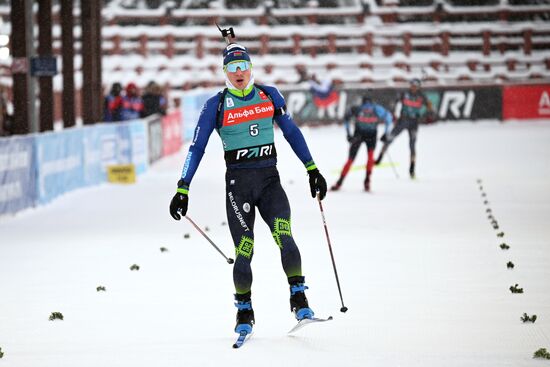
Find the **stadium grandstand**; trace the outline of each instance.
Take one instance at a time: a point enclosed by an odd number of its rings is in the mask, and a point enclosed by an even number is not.
[[[102,18],[103,83],[106,89],[115,81],[125,84],[133,81],[141,88],[153,80],[176,93],[198,87],[223,86],[220,52],[224,44],[214,23],[235,27],[238,41],[249,47],[253,57],[256,81],[267,84],[275,83],[283,88],[300,82],[302,70],[332,78],[335,85],[368,85],[374,87],[395,87],[413,78],[422,78],[429,85],[443,86],[467,84],[546,83],[550,78],[550,0],[272,0],[268,1],[246,0],[174,0],[170,1],[148,0],[111,0],[104,3]],[[10,34],[9,1],[0,1],[0,35]],[[0,52],[1,84],[9,88],[11,81],[9,55]],[[55,54],[61,53],[60,26],[55,26],[53,32]],[[81,47],[79,26],[75,30],[77,55]],[[59,22],[59,2],[54,1],[54,22]],[[62,89],[61,75],[54,77],[54,90]],[[78,72],[82,64],[80,56],[75,57],[75,66]],[[82,79],[76,76],[77,88]]]

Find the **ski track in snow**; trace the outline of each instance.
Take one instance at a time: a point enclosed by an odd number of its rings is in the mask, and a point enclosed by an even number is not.
[[[159,161],[132,186],[103,185],[68,193],[49,205],[0,218],[0,347],[4,353],[0,367],[121,366],[212,366],[245,364],[267,366],[295,365],[304,366],[537,366],[544,362],[531,359],[538,348],[550,348],[550,198],[550,121],[510,122],[445,123],[420,127],[417,150],[417,181],[408,179],[408,138],[405,131],[389,149],[400,176],[398,180],[388,164],[373,171],[372,193],[362,192],[363,169],[351,170],[340,192],[329,193],[323,204],[347,312],[342,312],[318,205],[309,195],[307,174],[278,130],[276,136],[281,180],[291,203],[293,234],[301,251],[310,304],[319,317],[334,316],[333,322],[311,325],[288,337],[286,333],[295,323],[288,304],[288,286],[280,265],[278,250],[260,216],[256,217],[253,298],[256,320],[254,336],[238,351],[231,347],[235,340],[232,268],[187,221],[174,222],[167,210],[187,151]],[[234,257],[225,215],[223,151],[214,133],[190,189],[189,216],[202,227],[209,226],[208,236],[229,256]],[[302,129],[314,158],[330,187],[346,159],[348,147],[343,126]],[[501,228],[495,232],[487,218],[486,207],[490,207]],[[535,324],[523,324],[519,319],[524,312],[539,316]],[[476,179],[481,179],[490,204],[484,205]],[[362,146],[354,165],[364,165],[367,151]],[[47,321],[50,313],[62,311],[65,321]],[[516,282],[526,293],[513,295],[508,288]],[[503,241],[511,247],[505,252],[498,247]],[[517,266],[512,270],[505,268],[508,260]],[[130,271],[131,264],[139,264],[140,271]],[[502,239],[495,236],[500,230],[506,234]],[[102,284],[107,292],[95,291]],[[161,245],[170,250],[161,254]]]

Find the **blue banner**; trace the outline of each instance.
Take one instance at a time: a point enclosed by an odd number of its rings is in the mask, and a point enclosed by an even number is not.
[[[148,133],[149,163],[153,163],[162,158],[163,154],[163,132],[160,118],[155,118],[153,119],[148,119]]]
[[[209,98],[215,95],[219,90],[200,90],[187,92],[182,99],[182,122],[183,126],[182,133],[182,141],[191,141],[193,138],[195,128],[203,106]]]
[[[117,124],[117,133],[118,139],[117,143],[116,158],[114,164],[128,164],[132,163],[131,160],[131,141],[129,128],[127,123],[123,122]]]
[[[0,138],[0,215],[7,213],[14,213],[22,209],[39,204],[45,204],[62,194],[86,186],[95,185],[107,181],[107,167],[111,165],[134,164],[137,174],[142,174],[148,169],[149,149],[147,122],[142,119],[114,124],[99,124],[56,132],[41,133],[28,137]]]
[[[95,125],[83,128],[84,166],[85,164],[84,175],[84,181],[86,185],[92,185],[101,183],[107,181],[107,166],[119,163],[119,137],[117,125],[111,124],[97,124]]]
[[[9,213],[13,213],[34,205],[36,194],[35,166],[33,138],[29,137],[0,138],[0,215]]]
[[[128,134],[130,145],[130,163],[135,164],[136,174],[142,174],[148,169],[148,142],[146,121],[142,120],[137,120],[127,123]]]
[[[41,204],[46,203],[65,192],[79,188],[85,185],[84,177],[83,136],[83,129],[77,129],[53,133],[48,133],[37,135],[36,142],[38,201]]]

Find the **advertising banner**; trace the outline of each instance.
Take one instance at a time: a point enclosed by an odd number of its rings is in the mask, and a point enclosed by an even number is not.
[[[46,203],[65,192],[76,189],[85,185],[84,174],[84,161],[82,145],[83,137],[83,131],[81,129],[58,132],[41,134],[36,136],[37,178],[37,186],[38,202],[42,204]]]
[[[504,119],[537,119],[550,118],[550,84],[545,85],[530,85],[508,86],[504,86],[503,97],[502,113]]]
[[[86,185],[92,185],[101,183],[106,181],[106,167],[110,165],[118,163],[118,135],[116,125],[104,123],[106,124],[97,124],[83,128],[84,166],[84,180]]]
[[[307,124],[311,125],[326,124],[343,121],[347,108],[354,104],[353,97],[359,91],[347,90],[333,90],[331,94],[327,96],[327,100],[320,100],[318,96],[314,96],[309,90],[295,90],[282,92],[286,102],[287,110],[291,115],[297,124]]]
[[[130,145],[130,162],[118,162],[121,163],[133,163],[135,166],[135,170],[137,175],[144,173],[148,167],[148,139],[146,122],[142,120],[135,120],[127,123],[129,141]]]
[[[181,135],[182,137],[181,126],[181,114],[179,110],[176,110],[162,117],[162,136],[163,156],[165,156],[176,153],[181,148],[182,142]]]
[[[0,138],[0,214],[16,212],[24,208],[38,204],[45,204],[62,194],[82,187],[107,182],[107,168],[116,165],[133,165],[136,174],[141,174],[148,168],[149,148],[146,122],[142,119],[128,122],[113,124],[100,124],[62,131],[37,134],[29,137]],[[159,138],[161,139],[161,128],[159,120]]]
[[[29,137],[0,138],[0,216],[9,213],[14,213],[28,207],[33,206],[36,198],[35,161],[34,158],[34,138]]]
[[[127,122],[123,122],[116,125],[117,129],[117,135],[116,148],[115,155],[116,159],[113,164],[131,164],[131,145],[129,123]]]
[[[195,128],[203,106],[208,99],[216,94],[220,90],[202,90],[186,92],[182,99],[181,105],[183,106],[182,115],[182,141],[191,141],[193,138]]]
[[[435,106],[440,120],[461,120],[502,119],[502,114],[501,110],[502,102],[502,91],[500,87],[474,87],[470,88],[454,88],[438,89],[440,97],[440,102]]]
[[[353,106],[361,104],[362,96],[369,94],[375,102],[381,105],[393,113],[400,95],[406,89],[385,89],[353,89],[339,90],[337,102],[330,108],[324,108],[314,101],[312,94],[309,90],[288,90],[283,92],[287,105],[287,109],[298,124],[306,124],[313,125],[343,122],[346,111]],[[502,92],[499,87],[490,87],[450,88],[426,88],[422,91],[430,101],[440,121],[456,120],[501,119]]]
[[[150,164],[162,158],[163,154],[163,134],[160,115],[159,117],[151,119],[147,119],[149,140],[148,146],[149,152],[149,162]]]
[[[144,173],[147,168],[148,164],[148,154],[149,148],[148,143],[146,122],[142,120],[134,120],[132,121],[118,123],[117,126],[118,139],[117,146],[117,160],[113,164],[135,164],[136,172],[138,174]]]
[[[132,163],[127,165],[113,165],[107,167],[107,178],[108,182],[112,183],[127,184],[136,183],[136,176],[135,167]]]

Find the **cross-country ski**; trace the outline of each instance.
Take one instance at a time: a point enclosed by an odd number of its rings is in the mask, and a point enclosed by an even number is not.
[[[288,331],[288,334],[291,334],[299,330],[305,326],[311,324],[333,320],[333,316],[329,316],[328,318],[316,318],[316,317],[301,319],[303,320],[298,321],[296,325]]]

